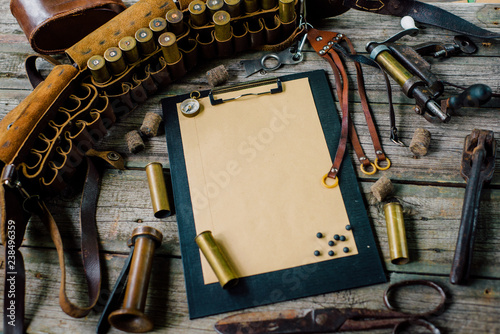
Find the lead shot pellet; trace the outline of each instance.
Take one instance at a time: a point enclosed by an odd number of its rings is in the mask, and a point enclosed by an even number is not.
[[[348,247],[344,247],[343,250],[344,253],[348,253],[349,252],[349,248]]]
[[[336,241],[340,240],[340,236],[337,234],[334,235],[334,240],[338,240]]]
[[[176,41],[176,37],[174,33],[170,32],[166,32],[159,37],[159,43],[161,47],[163,55],[167,63],[170,64],[176,63],[181,58],[181,54],[179,51]]]
[[[346,241],[346,237],[343,235],[342,234],[339,238],[340,241]]]
[[[174,33],[176,36],[180,35],[184,32],[183,13],[179,9],[175,8],[170,10],[169,10],[166,15],[166,19],[168,28],[169,31]]]
[[[126,61],[128,64],[132,64],[138,61],[140,57],[139,56],[139,52],[137,48],[137,43],[134,37],[130,36],[127,36],[122,38],[119,42],[118,46],[122,52]]]
[[[143,55],[148,55],[152,53],[156,50],[156,47],[154,39],[154,35],[151,29],[147,28],[141,28],[136,31],[135,38],[140,49]]]
[[[98,83],[104,83],[108,81],[111,77],[111,75],[106,66],[106,63],[105,58],[99,55],[95,55],[90,58],[87,62],[87,66],[90,70],[92,76],[94,80]]]
[[[206,6],[204,2],[200,0],[195,0],[191,2],[190,1],[188,9],[190,14],[190,19],[192,24],[199,27],[203,26],[207,23]]]
[[[320,232],[319,231],[316,235],[317,238],[323,238],[323,234]]]
[[[222,41],[226,41],[230,39],[231,35],[230,16],[228,12],[222,10],[217,12],[213,15],[213,20],[215,27],[215,36],[217,40]]]
[[[105,51],[104,56],[107,65],[113,75],[118,75],[124,72],[127,66],[125,61],[123,57],[122,51],[117,47],[110,47]]]
[[[330,250],[328,253],[329,256],[334,256],[335,255],[334,251]]]
[[[314,253],[315,256],[320,256],[321,254],[319,250],[315,250]]]
[[[330,240],[328,243],[329,246],[331,247],[335,245],[334,241]]]
[[[348,231],[350,231],[352,228],[353,227],[349,224],[345,226],[345,229]]]

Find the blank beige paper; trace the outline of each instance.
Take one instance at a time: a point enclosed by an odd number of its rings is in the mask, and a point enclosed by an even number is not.
[[[240,277],[250,276],[358,254],[353,234],[344,228],[349,223],[339,187],[327,189],[322,186],[321,179],[328,171],[332,164],[307,78],[295,80],[283,82],[284,92],[270,95],[250,96],[212,106],[208,98],[198,99],[203,108],[197,116],[190,118],[183,116],[178,108],[180,127],[197,234],[209,229]],[[215,98],[228,98],[251,92],[260,92],[268,90],[277,85],[267,85],[224,94]],[[217,278],[200,252],[205,284],[217,282]],[[345,235],[346,241],[336,241],[333,247],[328,245],[334,234]],[[327,254],[331,249],[336,253],[333,257]],[[323,233],[324,238],[317,238],[317,232]],[[314,256],[315,249],[321,252],[320,256]],[[344,247],[350,248],[348,253],[343,252]]]

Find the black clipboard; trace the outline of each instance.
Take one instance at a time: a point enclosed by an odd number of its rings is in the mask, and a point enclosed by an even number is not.
[[[359,253],[353,256],[241,278],[239,284],[228,290],[222,289],[218,283],[204,285],[199,250],[195,242],[196,232],[181,134],[177,104],[189,98],[189,94],[162,99],[162,104],[173,189],[190,317],[190,319],[304,297],[386,282],[384,271],[352,163],[348,158],[344,159],[339,180],[339,185],[349,220],[354,231]],[[309,83],[330,155],[333,161],[340,137],[341,127],[328,79],[324,71],[320,70],[284,76],[278,79],[284,82],[308,77]],[[207,97],[210,91],[201,91],[201,97]]]

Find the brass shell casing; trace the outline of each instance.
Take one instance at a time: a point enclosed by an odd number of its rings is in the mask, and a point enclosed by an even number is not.
[[[103,83],[108,81],[111,77],[111,75],[106,66],[106,63],[105,58],[99,55],[95,55],[88,59],[87,64],[92,76],[97,83]]]
[[[222,9],[224,5],[224,0],[207,0],[206,3],[206,7],[208,8],[210,15],[211,16],[215,15],[214,14]]]
[[[146,165],[146,170],[152,203],[155,218],[164,218],[170,215],[171,213],[170,205],[164,177],[163,172],[162,164],[157,162],[153,162]]]
[[[215,27],[215,36],[217,40],[222,41],[226,41],[230,39],[231,37],[231,33],[230,18],[231,18],[228,12],[224,11],[217,11],[213,16],[213,20]]]
[[[211,232],[212,231],[204,231],[195,238],[196,243],[207,260],[218,279],[221,286],[223,289],[229,288],[237,284],[238,278],[223,252],[217,244]]]
[[[167,20],[161,17],[156,17],[158,18],[153,18],[149,23],[149,28],[153,33],[155,39],[156,39],[167,30]]]
[[[389,74],[402,88],[407,81],[411,79],[414,75],[408,71],[408,70],[387,51],[382,51],[376,56],[376,60]]]
[[[125,59],[128,64],[132,64],[139,60],[140,57],[139,52],[137,47],[137,43],[134,37],[130,36],[125,36],[127,37],[124,37],[119,41],[118,46],[122,52]]]
[[[104,56],[107,65],[112,74],[117,75],[118,75],[124,72],[127,66],[121,50],[117,47],[110,47],[105,51]]]
[[[245,13],[249,14],[252,13],[253,13],[259,10],[259,0],[244,0],[244,5]]]
[[[279,0],[279,17],[282,23],[289,23],[295,20],[295,10],[294,6],[295,2],[294,0]]]
[[[405,230],[403,211],[402,205],[398,201],[394,200],[384,205],[384,211],[385,215],[389,246],[391,261],[394,264],[405,264],[409,262],[409,254]]]
[[[181,35],[184,31],[183,13],[179,9],[175,8],[170,10],[166,13],[166,18],[168,29],[169,31],[174,33],[176,35]]]
[[[261,0],[261,8],[264,10],[268,10],[273,8],[276,7],[276,0]]]
[[[207,23],[206,6],[204,2],[200,0],[195,0],[191,2],[190,2],[188,7],[190,14],[190,18],[193,25],[198,26],[203,26]]]
[[[232,17],[238,17],[240,16],[242,11],[241,8],[241,0],[224,0],[225,6],[226,6],[226,10],[230,15]]]
[[[181,54],[178,48],[176,41],[176,37],[174,33],[170,32],[166,32],[160,36],[158,41],[161,47],[163,55],[167,63],[170,64],[177,62],[181,58]]]
[[[140,50],[143,55],[148,55],[152,53],[156,50],[156,47],[154,39],[154,35],[151,29],[147,28],[141,28],[136,31],[135,36],[138,45]]]

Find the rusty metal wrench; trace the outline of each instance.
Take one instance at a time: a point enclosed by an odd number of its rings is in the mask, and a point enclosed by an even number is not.
[[[491,180],[493,176],[495,168],[496,144],[493,131],[474,129],[471,134],[466,137],[465,141],[461,167],[461,173],[467,183],[458,238],[450,275],[450,282],[453,284],[464,284],[468,278],[472,261],[472,256],[475,234],[478,218],[481,193],[483,185]]]

